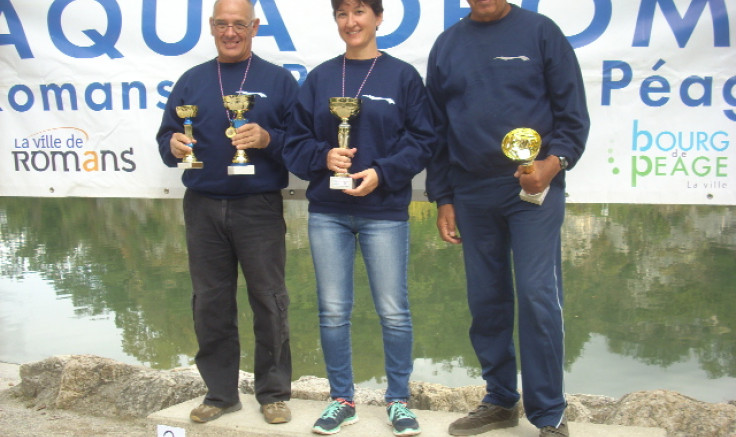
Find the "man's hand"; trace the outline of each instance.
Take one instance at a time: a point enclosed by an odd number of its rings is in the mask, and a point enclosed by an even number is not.
[[[173,134],[170,140],[170,149],[171,153],[175,158],[180,159],[184,158],[187,155],[192,152],[192,148],[187,144],[192,143],[196,143],[196,140],[191,140],[183,133],[178,132]]]
[[[524,171],[529,171],[528,167],[523,166],[519,166],[514,175],[519,181],[522,188],[529,194],[538,194],[545,190],[550,184],[552,180],[557,174],[561,170],[558,156],[551,155],[543,160],[535,160],[532,164],[532,171],[528,173]]]
[[[259,125],[255,123],[248,123],[239,127],[236,134],[232,139],[232,145],[238,149],[246,149],[251,148],[262,149],[268,147],[271,139],[269,133]]]
[[[441,239],[449,243],[456,244],[462,244],[462,239],[457,235],[454,204],[446,204],[438,207],[437,226]]]

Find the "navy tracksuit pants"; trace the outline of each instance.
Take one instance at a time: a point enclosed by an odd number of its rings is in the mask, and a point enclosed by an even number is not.
[[[563,385],[564,339],[560,233],[565,211],[564,187],[552,185],[542,206],[522,201],[519,197],[520,186],[515,178],[469,179],[454,189],[454,202],[457,224],[462,238],[466,271],[468,303],[472,317],[470,338],[480,363],[488,391],[484,401],[509,408],[518,402],[516,353],[513,338],[515,307],[515,296],[518,303],[519,348],[524,407],[528,419],[537,427],[558,425],[566,406]]]

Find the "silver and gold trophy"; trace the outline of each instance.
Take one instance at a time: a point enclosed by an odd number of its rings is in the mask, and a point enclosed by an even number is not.
[[[504,138],[501,145],[503,153],[511,160],[520,164],[523,168],[523,172],[527,174],[534,172],[533,162],[539,153],[541,148],[542,139],[538,132],[530,128],[518,128],[509,132]],[[523,188],[519,195],[522,200],[539,205],[542,204],[549,190],[549,185],[544,191],[534,194],[529,194]]]
[[[233,138],[237,133],[237,129],[249,121],[242,115],[252,108],[255,100],[254,95],[240,94],[231,95],[223,96],[223,103],[227,110],[235,112],[235,118],[231,119],[231,126],[227,129],[225,133],[228,138]],[[251,175],[255,174],[255,167],[250,161],[244,149],[238,149],[232,160],[232,164],[228,168],[228,175]]]
[[[184,129],[185,135],[189,138],[190,142],[186,145],[190,148],[190,152],[182,158],[182,162],[178,163],[178,168],[185,169],[199,169],[203,168],[203,163],[196,158],[193,151],[193,145],[192,141],[193,137],[193,125],[192,118],[196,117],[198,110],[198,106],[194,105],[183,105],[176,107],[177,116],[184,119]]]
[[[359,113],[360,109],[360,98],[339,97],[329,98],[329,106],[330,112],[341,120],[338,130],[338,147],[344,149],[348,149],[349,145],[350,131],[351,127],[348,121]],[[330,189],[341,190],[355,188],[357,184],[355,180],[350,177],[348,173],[343,173],[335,172],[330,179]]]

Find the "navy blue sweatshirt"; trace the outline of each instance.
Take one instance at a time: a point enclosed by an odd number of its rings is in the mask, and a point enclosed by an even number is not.
[[[218,76],[217,63],[214,59],[194,67],[184,73],[175,85],[167,102],[161,125],[157,135],[161,157],[166,165],[174,168],[180,160],[171,155],[169,141],[174,132],[184,132],[182,119],[177,116],[175,108],[179,105],[198,105],[198,114],[193,120],[194,152],[197,158],[204,163],[204,168],[183,171],[182,180],[186,187],[208,196],[216,198],[238,198],[246,195],[280,190],[288,185],[288,172],[283,164],[281,153],[284,145],[286,126],[289,121],[298,90],[298,83],[287,70],[266,61],[253,54],[250,68],[243,87],[244,92],[256,95],[253,108],[243,115],[251,122],[257,123],[270,134],[271,142],[265,149],[246,149],[247,155],[256,169],[255,175],[228,176],[227,169],[236,151],[224,132],[230,125],[228,114],[224,106]],[[237,94],[249,61],[236,63],[220,63],[224,95]]]
[[[378,172],[379,186],[367,196],[357,197],[329,188],[329,179],[334,173],[327,169],[326,157],[329,150],[338,146],[337,133],[340,120],[329,112],[329,98],[343,97],[342,82],[343,55],[336,57],[323,63],[310,72],[300,90],[294,113],[294,120],[288,131],[289,137],[283,152],[284,160],[289,170],[300,178],[309,181],[307,192],[310,212],[347,214],[373,219],[408,220],[408,206],[411,200],[411,179],[424,168],[430,157],[435,137],[426,98],[426,90],[419,74],[411,65],[383,52],[377,59],[375,65],[360,94],[361,106],[359,114],[350,120],[350,148],[357,148],[349,173],[356,173],[372,167]],[[374,60],[348,60],[346,62],[345,97],[355,97]]]
[[[543,139],[542,149],[537,159],[543,159],[550,155],[566,157],[571,169],[583,153],[590,125],[581,71],[573,49],[556,24],[545,16],[512,5],[511,11],[502,19],[486,23],[471,20],[469,16],[449,28],[438,37],[428,59],[427,82],[428,94],[439,136],[437,147],[427,171],[427,190],[430,201],[437,201],[439,205],[452,202],[452,186],[468,178],[512,177],[518,165],[504,156],[500,146],[505,135],[514,128],[527,127],[537,130]],[[564,185],[564,172],[560,172],[551,183]]]

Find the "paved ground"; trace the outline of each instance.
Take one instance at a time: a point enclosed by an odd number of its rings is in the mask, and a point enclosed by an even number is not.
[[[146,419],[123,420],[112,418],[87,416],[79,413],[62,410],[30,409],[8,394],[8,389],[20,382],[17,365],[0,363],[0,428],[4,437],[69,436],[82,437],[115,436],[146,437],[156,436],[167,437],[266,437],[286,437],[315,436],[310,430],[313,423],[327,404],[323,402],[296,400],[288,402],[294,417],[290,423],[281,425],[268,425],[263,420],[254,397],[249,395],[242,395],[243,409],[207,424],[195,424],[189,421],[188,414],[202,399],[195,399],[152,414]],[[385,410],[381,407],[358,405],[359,422],[345,428],[337,435],[341,437],[392,437],[391,429],[388,425]],[[666,437],[666,432],[661,429],[596,425],[580,423],[569,423],[572,436],[580,437]],[[447,437],[447,424],[463,414],[415,410],[423,430],[421,437]],[[485,433],[482,437],[537,437],[539,431],[523,419],[518,427]]]
[[[171,430],[170,437],[196,436],[201,437],[296,437],[317,436],[311,433],[311,426],[327,404],[322,402],[299,400],[290,400],[289,405],[293,414],[292,422],[281,425],[269,425],[264,422],[258,410],[259,406],[253,396],[241,395],[243,410],[228,414],[208,424],[195,424],[189,421],[188,416],[190,410],[198,405],[202,398],[192,400],[169,408],[148,416],[149,423],[160,431],[162,436],[165,430]],[[337,437],[393,437],[391,429],[388,424],[384,408],[376,406],[357,406],[359,421],[352,425],[343,427]],[[663,429],[598,425],[579,423],[569,423],[570,433],[575,437],[665,437],[666,433]],[[414,410],[422,428],[421,437],[448,437],[447,425],[464,414],[421,410]],[[484,433],[481,437],[537,437],[539,431],[524,418],[518,427]]]

